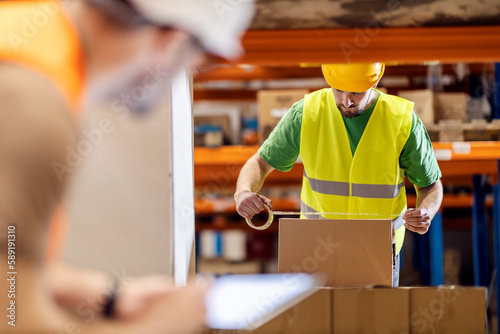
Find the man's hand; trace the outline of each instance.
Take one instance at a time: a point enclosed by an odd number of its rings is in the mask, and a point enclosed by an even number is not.
[[[126,281],[123,286],[118,289],[115,307],[115,314],[118,319],[129,320],[136,318],[144,313],[147,308],[148,308],[159,299],[174,291],[175,287],[167,276],[146,276],[136,278]]]
[[[52,292],[57,303],[68,311],[77,314],[83,305],[88,305],[90,299],[95,301],[95,310],[99,311],[105,301],[105,297],[111,293],[112,289],[113,278],[107,273],[99,271],[66,265],[61,263],[53,263],[48,266],[47,275],[47,289]],[[122,272],[116,296],[114,307],[114,315],[117,320],[130,320],[135,319],[143,315],[146,310],[153,304],[176,289],[173,284],[171,278],[157,275],[153,276],[131,277]]]
[[[274,210],[271,200],[259,194],[248,191],[243,191],[235,194],[236,208],[238,213],[244,218],[248,219],[252,219],[255,214],[257,214],[265,209],[264,204],[265,204],[272,210]]]
[[[205,297],[210,285],[206,284],[193,284],[183,288],[172,290],[156,300],[139,319],[130,326],[132,330],[130,333],[137,333],[162,334],[166,333],[179,334],[199,332],[205,323],[206,312],[205,305]]]
[[[98,319],[85,325],[82,332],[90,334],[135,334],[139,333],[156,334],[191,334],[200,333],[205,324],[206,318],[206,313],[205,300],[209,285],[205,284],[191,284],[186,287],[173,289],[157,298],[148,305],[141,315],[131,320],[126,320],[117,318],[112,320],[104,319]]]
[[[431,222],[431,216],[426,208],[409,208],[403,216],[403,219],[406,221],[404,225],[408,230],[421,234],[425,234],[428,230],[430,226]]]

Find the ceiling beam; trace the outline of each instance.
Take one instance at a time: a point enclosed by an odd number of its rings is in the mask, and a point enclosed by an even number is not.
[[[242,40],[245,51],[245,55],[236,63],[267,66],[296,66],[301,63],[309,63],[313,64],[384,61],[389,63],[408,64],[420,64],[424,62],[438,61],[442,63],[475,62],[500,62],[500,26],[469,27],[426,27],[394,28],[319,29],[297,30],[270,30],[248,31]],[[225,62],[219,58],[216,62]]]

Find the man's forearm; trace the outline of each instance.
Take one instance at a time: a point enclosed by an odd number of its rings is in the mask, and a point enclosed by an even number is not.
[[[416,208],[426,208],[432,220],[436,214],[440,209],[443,197],[443,189],[441,180],[439,180],[430,186],[424,188],[416,187],[417,199]]]
[[[100,301],[101,305],[91,305],[91,307],[100,308],[106,296],[111,292],[111,287],[114,279],[109,274],[102,272],[74,267],[61,263],[51,264],[48,268],[48,278],[49,286],[57,302],[68,310],[75,312],[84,305],[93,301]]]
[[[239,175],[237,183],[236,194],[238,194],[244,191],[254,192],[258,192],[261,188],[269,171],[267,171],[259,164],[257,156],[254,156],[248,160],[242,168]]]

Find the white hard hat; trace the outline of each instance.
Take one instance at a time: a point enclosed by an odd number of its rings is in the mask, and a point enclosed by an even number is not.
[[[250,24],[254,14],[254,7],[253,0],[128,0],[136,9],[143,16],[152,23],[167,26],[172,26],[183,29],[198,38],[205,48],[210,52],[229,59],[239,56],[243,51],[240,40],[242,35]]]

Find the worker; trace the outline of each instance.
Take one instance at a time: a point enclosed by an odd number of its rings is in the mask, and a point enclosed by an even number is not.
[[[404,99],[383,93],[376,88],[384,73],[385,64],[377,62],[357,64],[322,64],[322,72],[326,81],[331,87],[310,93],[292,106],[254,156],[249,159],[241,170],[234,196],[238,213],[245,218],[250,219],[265,208],[264,204],[273,209],[271,200],[258,193],[267,175],[275,169],[285,172],[291,170],[299,155],[304,167],[301,195],[301,218],[315,218],[306,213],[339,213],[322,217],[332,219],[391,219],[396,230],[393,237],[394,260],[393,285],[399,286],[399,254],[404,240],[405,228],[423,235],[427,232],[433,218],[440,208],[442,197],[441,173],[429,137],[423,124],[413,110],[414,104]],[[417,195],[416,207],[407,209],[405,186],[405,175],[415,187]]]
[[[18,262],[24,273],[19,272],[18,291],[19,318],[15,326],[2,323],[0,332],[68,332],[60,317],[62,311],[76,313],[80,322],[90,298],[100,297],[98,305],[92,305],[92,309],[115,319],[109,332],[98,326],[95,333],[183,333],[192,331],[203,323],[203,300],[206,289],[195,287],[177,290],[170,285],[169,277],[114,278],[108,273],[73,268],[63,264],[59,257],[64,240],[64,227],[60,224],[47,225],[46,221],[61,197],[63,186],[70,173],[57,173],[53,166],[68,163],[61,155],[71,148],[75,149],[74,121],[82,107],[96,104],[138,81],[160,79],[168,83],[181,68],[199,63],[209,54],[230,58],[237,57],[242,51],[239,39],[251,20],[253,10],[252,1],[229,2],[217,5],[205,0],[86,0],[64,1],[47,0],[43,1],[0,1],[0,116],[4,130],[0,136],[2,145],[1,166],[9,166],[8,174],[2,170],[3,207],[10,215],[0,211],[0,244],[6,245],[8,227],[13,225],[18,232]],[[56,145],[52,159],[38,156],[51,151],[50,144]],[[8,282],[4,279],[0,285],[2,291],[9,291]],[[16,137],[11,131],[9,139],[3,136],[11,128],[20,134]],[[8,263],[5,247],[1,254],[2,261]],[[46,167],[49,160],[52,175],[58,180],[52,179]],[[24,157],[13,153],[15,149],[26,153]],[[42,261],[44,248],[49,250],[47,257]],[[7,298],[6,293],[1,296],[3,305]],[[125,325],[133,331],[122,330]],[[50,300],[58,301],[57,307]],[[34,184],[27,183],[33,178]]]
[[[204,295],[207,289],[207,285],[193,285],[180,289],[175,289],[160,277],[145,277],[134,280],[130,277],[117,277],[126,288],[117,295],[122,312],[128,312],[127,318],[121,316],[109,321],[102,314],[103,305],[113,287],[111,282],[101,282],[102,273],[81,269],[72,269],[72,273],[60,266],[46,266],[45,252],[49,224],[52,212],[61,199],[69,177],[60,182],[50,165],[54,162],[64,162],[67,148],[75,148],[78,135],[73,121],[59,105],[63,100],[41,75],[37,77],[25,70],[23,79],[31,79],[30,84],[37,84],[38,90],[30,93],[30,101],[19,101],[26,87],[26,81],[21,80],[19,69],[1,68],[0,87],[2,94],[2,106],[0,110],[0,244],[2,248],[0,259],[3,265],[0,300],[2,307],[2,320],[0,324],[0,333],[30,333],[37,334],[52,333],[127,334],[150,333],[191,333],[199,329],[204,322]],[[33,107],[34,103],[46,107],[43,113]],[[131,308],[141,308],[140,312],[130,313]],[[76,304],[72,307],[64,307],[71,301]],[[4,106],[16,107],[15,113]],[[157,295],[150,294],[153,288],[157,290]],[[9,80],[9,74],[19,80]],[[75,300],[80,294],[81,300]]]

